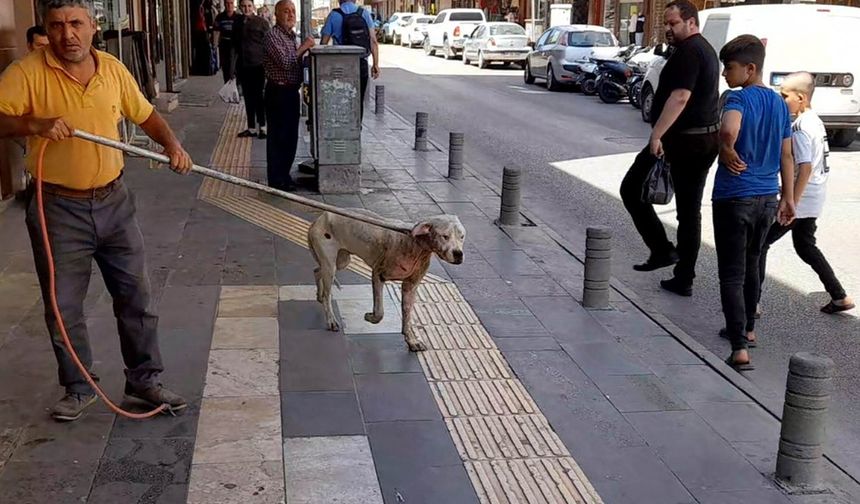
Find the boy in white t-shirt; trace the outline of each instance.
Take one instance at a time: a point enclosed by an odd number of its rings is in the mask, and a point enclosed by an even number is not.
[[[780,92],[795,119],[792,125],[792,143],[797,175],[794,190],[797,218],[786,227],[775,221],[769,231],[760,258],[760,279],[764,283],[766,258],[769,247],[791,230],[794,247],[799,257],[814,269],[831,297],[831,301],[820,310],[825,313],[832,314],[852,309],[856,306],[847,295],[826,259],[816,245],[816,220],[820,215],[824,204],[829,168],[827,164],[829,149],[826,130],[822,121],[811,108],[811,101],[815,86],[813,76],[806,72],[799,72],[786,77],[780,88]]]

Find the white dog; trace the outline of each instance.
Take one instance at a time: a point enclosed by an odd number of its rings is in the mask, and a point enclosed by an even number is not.
[[[425,344],[416,338],[410,327],[411,314],[415,299],[415,291],[429,268],[431,258],[434,253],[441,259],[451,264],[461,264],[463,260],[463,244],[465,237],[465,229],[456,215],[442,215],[423,220],[414,226],[410,234],[400,233],[327,212],[321,215],[310,227],[308,235],[309,248],[319,266],[314,271],[317,288],[317,300],[324,305],[326,322],[329,330],[335,331],[339,329],[331,304],[331,290],[336,271],[348,267],[352,253],[364,260],[372,269],[373,311],[365,314],[365,320],[376,325],[383,319],[383,287],[385,281],[402,281],[402,332],[410,351],[422,351],[426,349]],[[408,229],[410,224],[383,218],[367,210],[353,209],[358,213],[386,220]]]

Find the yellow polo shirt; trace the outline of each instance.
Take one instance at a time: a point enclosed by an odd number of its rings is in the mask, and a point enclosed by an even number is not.
[[[0,77],[0,113],[10,116],[30,115],[40,118],[62,117],[71,127],[119,141],[119,122],[124,116],[137,124],[145,122],[153,112],[153,107],[141,92],[134,78],[123,64],[113,56],[105,52],[93,50],[96,61],[96,73],[85,87],[65,70],[48,47],[33,52],[22,59],[11,64]],[[45,157],[43,179],[47,182],[75,189],[89,189],[104,186],[118,177],[123,167],[123,155],[120,151],[76,138],[71,138],[48,146]],[[28,153],[26,165],[31,174],[35,174],[38,150],[45,139],[32,135],[28,140]]]

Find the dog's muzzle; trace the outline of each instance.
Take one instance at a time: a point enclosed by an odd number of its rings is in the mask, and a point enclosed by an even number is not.
[[[453,263],[456,264],[462,264],[464,255],[462,250],[454,250],[452,254],[454,259]]]

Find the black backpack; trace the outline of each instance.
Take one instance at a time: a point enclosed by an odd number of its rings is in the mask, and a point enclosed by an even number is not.
[[[349,45],[363,47],[365,50],[365,56],[370,54],[371,46],[371,41],[370,32],[366,22],[363,17],[363,8],[360,8],[355,12],[351,14],[345,14],[340,8],[333,10],[342,16],[342,33],[340,39],[340,45]]]

